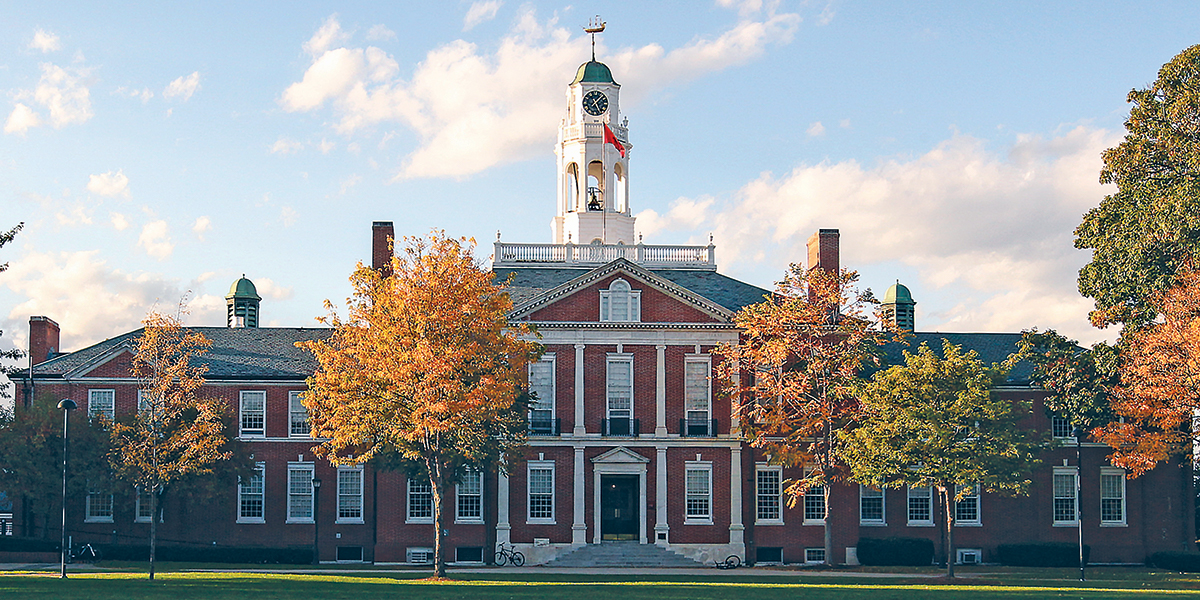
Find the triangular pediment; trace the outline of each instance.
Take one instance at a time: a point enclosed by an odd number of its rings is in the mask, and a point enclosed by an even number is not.
[[[641,464],[650,463],[649,459],[624,447],[617,447],[592,459],[592,462],[596,464]]]
[[[722,322],[729,322],[733,315],[731,311],[712,301],[698,294],[660,276],[624,258],[619,258],[605,265],[589,271],[556,287],[527,298],[515,305],[509,314],[509,318],[515,320],[527,319],[536,311],[568,298],[587,289],[606,278],[616,275],[636,280],[650,288],[657,290],[688,306]]]
[[[115,346],[72,369],[63,374],[68,379],[95,376],[100,376],[93,373],[117,359],[131,360],[136,351],[131,340]],[[122,372],[120,376],[130,378],[130,374]],[[102,376],[111,376],[110,373]]]

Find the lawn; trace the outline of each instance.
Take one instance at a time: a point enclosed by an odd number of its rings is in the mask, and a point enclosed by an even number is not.
[[[159,574],[157,581],[150,583],[142,572],[74,573],[65,581],[50,573],[8,573],[0,578],[0,597],[71,599],[216,599],[253,597],[258,600],[279,598],[368,600],[374,598],[437,599],[538,599],[570,597],[574,600],[609,598],[667,600],[735,598],[739,600],[833,598],[877,600],[968,597],[974,600],[997,598],[1177,598],[1187,595],[1200,595],[1200,577],[1131,569],[1093,572],[1094,579],[1082,584],[1069,578],[1075,574],[1067,569],[972,571],[954,585],[915,577],[930,571],[894,579],[871,579],[848,574],[835,577],[815,575],[726,575],[630,577],[571,575],[531,569],[528,574],[489,573],[453,574],[451,581],[433,582],[422,579],[428,573],[396,571],[345,574],[261,573],[201,573],[173,571]]]

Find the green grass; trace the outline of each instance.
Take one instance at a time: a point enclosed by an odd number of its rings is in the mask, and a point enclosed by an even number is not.
[[[115,600],[150,599],[186,600],[191,599],[276,598],[369,600],[375,598],[435,599],[468,598],[582,600],[607,598],[669,600],[734,598],[738,600],[833,598],[881,600],[929,598],[1011,599],[1018,598],[1175,598],[1200,594],[1200,577],[1136,569],[1093,569],[1088,583],[1071,580],[1078,574],[1071,569],[998,569],[983,567],[962,570],[965,577],[953,584],[917,577],[937,573],[930,569],[909,571],[894,579],[872,579],[849,572],[837,577],[799,574],[793,575],[707,574],[645,577],[572,575],[532,569],[527,573],[452,574],[451,581],[433,582],[423,579],[428,572],[384,570],[358,574],[234,573],[177,572],[178,564],[172,563],[169,572],[160,573],[154,583],[138,572],[72,573],[69,579],[60,581],[55,573],[7,573],[0,577],[0,597]]]

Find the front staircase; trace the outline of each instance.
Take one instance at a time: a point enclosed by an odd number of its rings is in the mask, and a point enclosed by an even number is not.
[[[588,544],[560,556],[546,564],[547,567],[570,567],[574,568],[607,567],[659,568],[702,567],[700,563],[669,550],[650,544],[641,544],[637,542],[603,542],[599,544]]]

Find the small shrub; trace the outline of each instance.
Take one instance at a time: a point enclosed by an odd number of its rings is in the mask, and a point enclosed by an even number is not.
[[[1188,573],[1200,572],[1200,553],[1192,552],[1158,552],[1151,555],[1146,559],[1147,566],[1181,572],[1190,572]]]
[[[996,550],[996,560],[1002,564],[1010,566],[1050,567],[1073,567],[1079,565],[1079,550],[1077,544],[1067,543],[1044,542],[1042,543],[1008,544],[999,545]],[[1088,562],[1090,555],[1090,546],[1084,545],[1084,563]]]
[[[61,547],[58,539],[53,540],[37,538],[31,538],[7,536],[0,536],[0,551],[7,552],[59,552]]]
[[[934,545],[931,540],[922,538],[892,537],[890,538],[860,538],[857,547],[857,554],[859,562],[864,565],[875,566],[927,566],[933,563]]]
[[[312,558],[311,548],[228,547],[224,546],[158,546],[155,559],[162,561],[185,562],[270,564],[309,564]],[[145,561],[149,559],[149,547],[141,545],[97,545],[105,559],[112,560]]]

